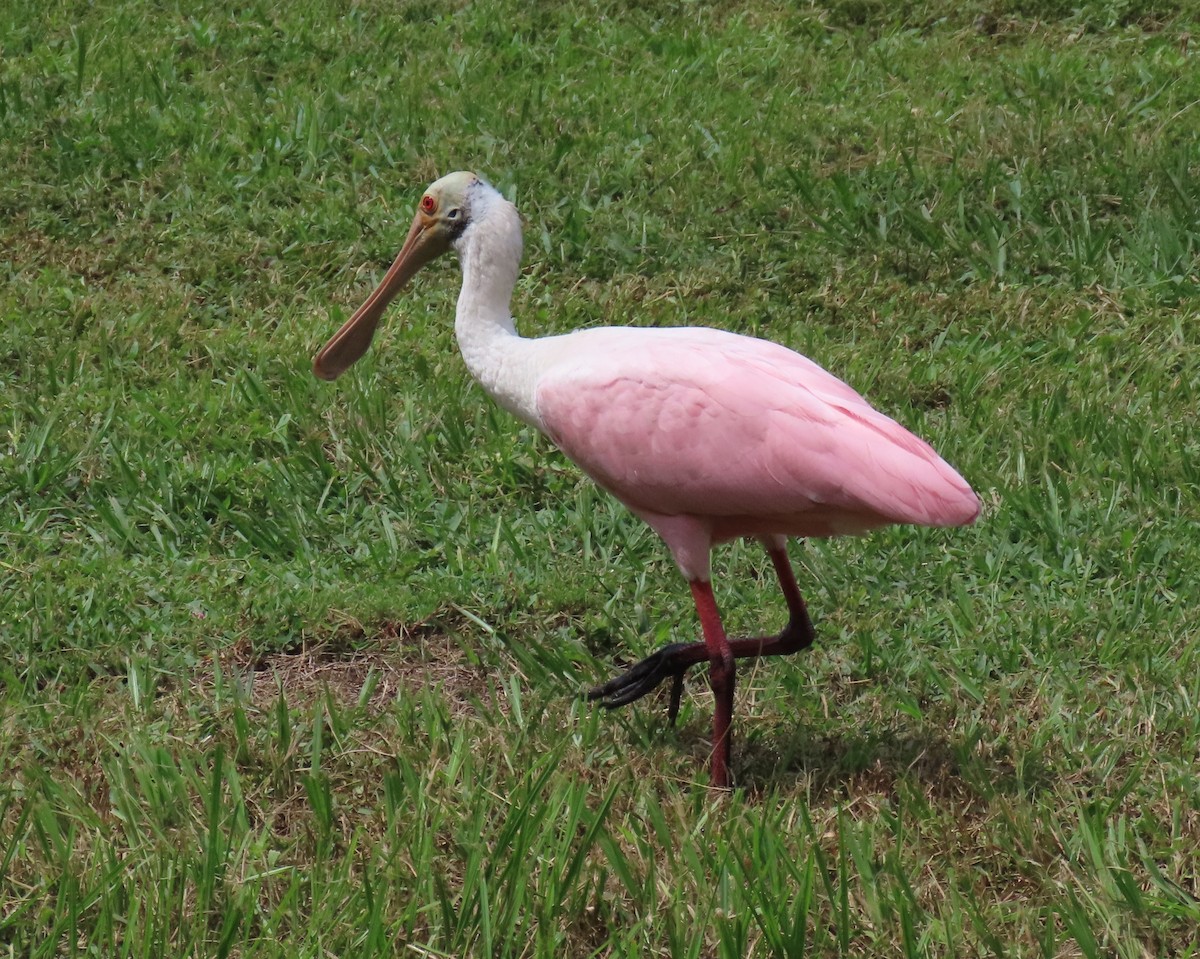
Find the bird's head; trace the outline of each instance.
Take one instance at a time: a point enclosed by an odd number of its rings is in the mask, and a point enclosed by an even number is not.
[[[472,189],[483,181],[473,173],[459,171],[446,175],[429,186],[421,198],[408,235],[398,255],[381,282],[367,299],[314,357],[313,372],[320,379],[333,381],[364,355],[369,347],[382,314],[393,298],[422,267],[450,249],[469,221]]]

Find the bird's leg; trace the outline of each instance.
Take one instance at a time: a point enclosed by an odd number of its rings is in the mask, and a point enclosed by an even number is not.
[[[685,672],[689,667],[712,658],[706,642],[668,644],[632,666],[627,671],[590,691],[587,697],[611,709],[631,703],[652,691],[669,678],[673,680],[667,718],[673,725],[678,713]],[[806,649],[814,642],[815,633],[785,549],[771,546],[768,550],[788,607],[789,621],[778,635],[735,639],[728,642],[735,659],[790,654]]]
[[[768,547],[768,552],[776,572],[789,612],[789,621],[779,635],[738,639],[731,642],[735,658],[748,658],[772,655],[786,655],[801,651],[811,646],[815,639],[815,632],[785,548],[781,547]]]
[[[715,788],[726,789],[730,788],[729,765],[731,738],[730,731],[731,727],[736,673],[735,658],[722,624],[710,582],[706,580],[692,580],[690,586],[700,620],[706,648],[710,658],[710,680],[715,699],[711,768],[711,783]],[[682,671],[677,676],[672,696],[673,704],[682,683]]]

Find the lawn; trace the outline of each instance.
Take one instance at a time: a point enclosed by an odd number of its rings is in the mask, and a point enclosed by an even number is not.
[[[1200,14],[1189,2],[1033,0],[619,3],[413,0],[270,3],[11,2],[0,14],[0,954],[14,957],[741,956],[1183,957],[1200,955],[1200,264]],[[740,670],[731,794],[706,788],[712,700],[701,672],[690,678],[677,728],[667,726],[665,695],[605,713],[580,696],[617,667],[698,630],[688,591],[659,540],[532,431],[493,406],[466,374],[451,330],[458,275],[450,258],[424,272],[390,310],[372,352],[336,385],[315,380],[309,360],[390,264],[425,184],[456,168],[476,169],[515,201],[525,217],[526,252],[513,310],[527,335],[605,324],[713,326],[776,340],[813,358],[934,445],[981,493],[984,514],[970,529],[891,528],[862,538],[791,544],[819,637],[811,651]],[[715,586],[732,635],[779,629],[784,608],[761,548],[745,542],[715,555]]]

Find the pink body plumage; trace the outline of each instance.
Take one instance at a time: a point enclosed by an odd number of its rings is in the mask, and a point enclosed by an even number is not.
[[[827,536],[858,533],[893,522],[947,527],[973,522],[980,503],[968,484],[928,444],[870,406],[858,393],[802,355],[770,342],[705,328],[645,329],[584,330],[573,334],[573,359],[556,362],[538,381],[536,410],[549,437],[593,478],[661,533],[691,579],[708,565],[697,555],[718,542],[741,536]]]

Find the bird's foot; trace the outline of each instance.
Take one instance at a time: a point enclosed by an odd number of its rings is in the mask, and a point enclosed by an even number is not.
[[[674,725],[679,710],[686,669],[705,658],[703,643],[673,643],[665,646],[630,667],[623,673],[589,691],[586,697],[592,701],[598,700],[606,709],[614,709],[636,701],[651,692],[669,678],[674,679],[668,711],[668,721]]]

